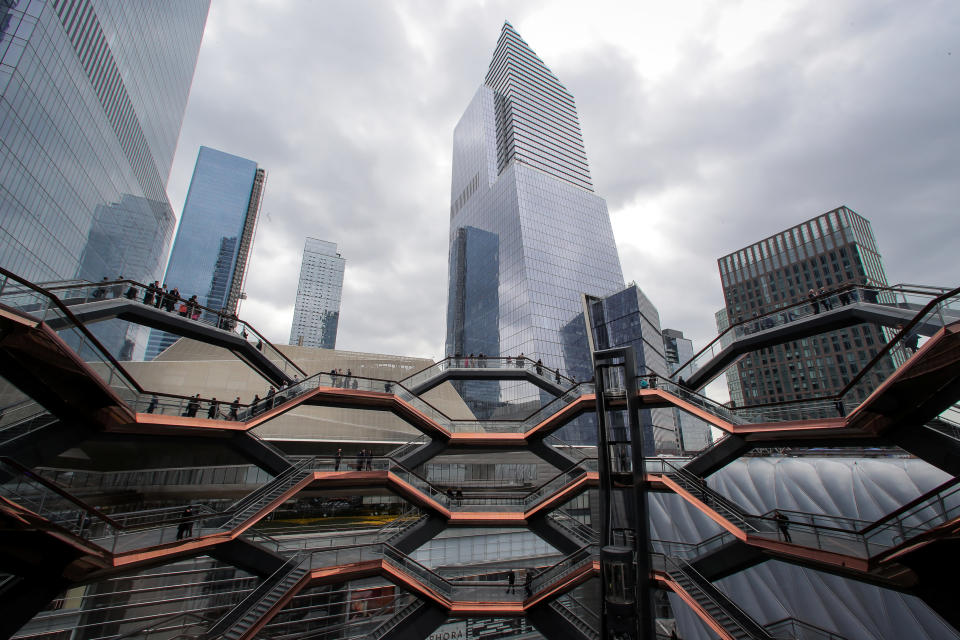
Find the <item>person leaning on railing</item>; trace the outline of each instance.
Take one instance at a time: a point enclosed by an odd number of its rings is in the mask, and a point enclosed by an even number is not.
[[[154,307],[159,309],[165,306],[165,299],[168,292],[166,282],[162,286],[158,287],[155,293]]]
[[[153,306],[155,301],[162,291],[158,281],[155,280],[154,282],[147,286],[144,294],[143,303],[149,306]]]
[[[195,320],[199,319],[199,302],[196,293],[187,300],[186,307],[186,314],[190,319]]]
[[[198,411],[200,406],[199,394],[197,394],[190,398],[188,402],[186,407],[186,411],[184,415],[187,417],[196,417]]]
[[[103,283],[108,282],[108,277],[105,276],[102,281],[100,286],[93,290],[91,297],[95,299],[100,299],[106,297],[107,290]]]
[[[180,293],[177,287],[172,289],[172,290],[164,292],[163,301],[161,306],[169,313],[175,312],[176,303],[180,298]]]
[[[178,526],[177,535],[176,539],[179,540],[186,538],[192,537],[193,533],[193,510],[191,506],[187,506],[181,516],[181,521]]]
[[[792,538],[789,532],[789,527],[790,519],[784,514],[778,510],[774,514],[774,519],[776,520],[778,528],[785,542],[792,543]]]
[[[807,296],[809,300],[814,314],[819,314],[819,303],[817,300],[817,295],[815,291],[811,288],[808,292]]]

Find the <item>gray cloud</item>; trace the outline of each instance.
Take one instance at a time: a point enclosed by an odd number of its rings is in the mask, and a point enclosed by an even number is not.
[[[960,86],[958,79],[960,6],[950,2],[809,4],[781,17],[777,25],[735,56],[724,50],[715,25],[725,9],[722,2],[691,18],[671,72],[652,78],[626,41],[605,40],[601,31],[580,56],[532,45],[576,96],[597,191],[608,199],[618,239],[626,278],[636,280],[659,307],[664,325],[680,328],[701,342],[714,334],[713,313],[722,303],[715,258],[843,203],[872,220],[891,280],[955,285],[958,273],[949,254],[957,229]],[[508,17],[523,35],[525,22],[563,17],[564,9],[540,4],[400,2],[246,3],[232,1],[213,5],[170,184],[173,207],[181,208],[199,144],[253,158],[270,172],[262,217],[249,272],[244,315],[278,341],[286,342],[304,235],[336,241],[347,264],[338,346],[349,350],[441,356],[444,326],[451,141],[454,124],[482,80],[503,19]]]

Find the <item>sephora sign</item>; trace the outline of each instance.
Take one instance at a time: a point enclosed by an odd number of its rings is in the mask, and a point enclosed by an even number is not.
[[[461,622],[449,623],[437,628],[435,631],[428,636],[427,640],[466,640],[466,621],[459,621]]]

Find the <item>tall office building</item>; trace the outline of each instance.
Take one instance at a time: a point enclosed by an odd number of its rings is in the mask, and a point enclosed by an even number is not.
[[[337,244],[308,237],[304,248],[289,344],[294,345],[331,349],[335,348],[345,265],[345,261],[337,251]]]
[[[581,294],[604,296],[625,286],[605,201],[594,192],[573,97],[509,23],[505,23],[485,79],[461,118],[454,132],[446,351],[450,354],[525,355],[580,379],[590,378],[590,362],[573,353],[586,353],[579,345],[565,344],[561,330],[582,310]]]
[[[680,452],[693,453],[703,449],[712,443],[712,434],[710,425],[701,419],[675,407],[672,408],[678,441],[678,448]],[[682,331],[666,328],[662,332],[664,359],[670,375],[676,372],[680,365],[685,363],[693,357],[694,353],[692,341],[684,336]]]
[[[727,384],[731,406],[745,406],[745,402],[743,392],[737,367],[729,367],[724,372]],[[734,338],[732,333],[724,335],[730,324],[726,308],[725,307],[715,312],[715,319],[718,335],[720,335],[720,343],[721,347],[725,347],[732,343]]]
[[[664,351],[664,340],[661,330],[659,312],[650,300],[636,284],[632,283],[625,288],[603,298],[586,297],[586,303],[589,307],[592,345],[586,341],[567,341],[572,344],[583,344],[585,349],[604,350],[619,347],[632,346],[635,359],[635,369],[639,375],[654,374],[665,377],[670,373]],[[671,408],[640,409],[640,418],[647,455],[666,454],[677,454],[680,450],[680,441],[674,412]],[[595,441],[597,430],[596,423],[592,420],[575,422],[561,435],[567,442],[590,443]],[[565,336],[583,323],[581,315],[570,322],[564,332]],[[586,353],[579,356],[589,361],[590,354]]]
[[[240,297],[265,182],[265,171],[253,161],[201,145],[164,280],[170,289],[177,288],[184,298],[197,294],[202,306],[235,314]],[[146,356],[151,360],[178,339],[174,335],[156,330],[151,334]]]
[[[34,281],[127,277],[151,281],[162,273],[175,223],[166,188],[209,8],[208,0],[186,3],[132,3],[115,0],[43,0],[0,3],[0,265]],[[96,327],[97,336],[117,355],[129,354],[135,338],[121,327]]]
[[[881,258],[869,221],[846,207],[842,206],[718,259],[728,320],[732,324],[773,311],[777,308],[806,300],[810,290],[833,289],[851,284],[888,285]],[[812,395],[835,395],[867,364],[885,342],[881,327],[869,324],[862,324],[751,352],[736,364],[744,403],[749,405],[798,399]]]

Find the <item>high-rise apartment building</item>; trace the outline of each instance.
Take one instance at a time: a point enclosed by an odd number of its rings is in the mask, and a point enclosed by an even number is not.
[[[34,281],[114,278],[120,275],[148,282],[162,274],[176,220],[165,192],[210,4],[205,0],[187,3],[132,3],[115,0],[0,1],[0,265]],[[136,337],[119,327],[101,326],[94,331],[115,355],[129,356]]]
[[[509,23],[505,22],[485,80],[458,123],[454,132],[446,351],[450,354],[525,355],[582,380],[590,377],[590,362],[572,354],[585,352],[581,345],[565,345],[562,330],[582,309],[581,294],[603,296],[625,287],[606,202],[594,192],[573,97]]]
[[[880,254],[869,221],[844,205],[718,259],[728,321],[733,324],[806,300],[810,291],[831,290],[851,284],[885,286],[887,282]],[[835,395],[874,356],[885,341],[881,327],[869,324],[861,324],[749,353],[736,365],[744,402],[748,405],[790,400],[817,395]]]
[[[289,344],[293,345],[331,349],[335,349],[345,265],[345,261],[337,251],[337,244],[309,237],[305,241]]]
[[[183,298],[196,294],[202,306],[219,311],[235,314],[240,297],[265,183],[265,171],[253,161],[201,145],[164,279],[170,290],[177,288]],[[174,335],[156,330],[151,334],[146,356],[151,360],[176,340]]]

